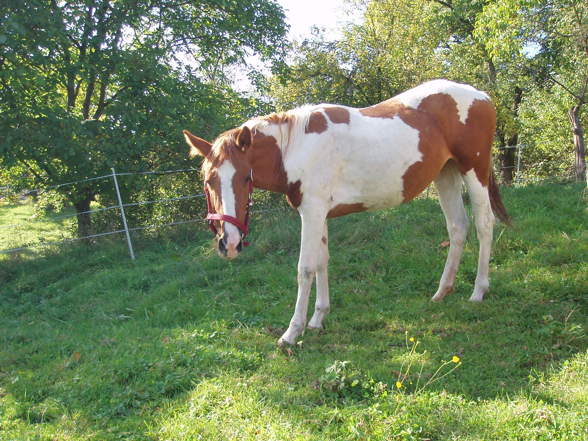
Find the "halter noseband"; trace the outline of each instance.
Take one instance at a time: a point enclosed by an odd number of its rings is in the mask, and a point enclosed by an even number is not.
[[[252,196],[253,190],[253,181],[252,170],[251,170],[249,182],[248,196],[248,200],[246,208],[245,220],[242,224],[237,218],[229,215],[221,214],[214,212],[209,192],[207,187],[205,187],[205,192],[207,203],[207,210],[208,212],[206,218],[209,228],[214,234],[216,237],[218,234],[218,230],[213,222],[218,221],[222,221],[230,223],[237,227],[241,233],[241,239],[244,246],[248,246],[250,242],[242,241],[247,235],[249,231],[248,224],[249,226],[250,213],[250,209],[253,204]]]

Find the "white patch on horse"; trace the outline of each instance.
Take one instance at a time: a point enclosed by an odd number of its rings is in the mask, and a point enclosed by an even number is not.
[[[407,124],[400,118],[379,118],[367,117],[354,109],[348,109],[350,116],[350,124],[332,124],[325,132],[305,134],[304,143],[292,144],[284,160],[284,166],[289,182],[301,182],[300,190],[304,196],[302,204],[323,205],[327,211],[338,205],[360,203],[369,209],[373,209],[398,205],[403,201],[403,175],[412,164],[422,160],[422,154],[418,148],[420,139],[419,131]],[[385,132],[391,136],[382,136]]]
[[[229,216],[236,217],[235,197],[232,183],[234,175],[236,171],[230,160],[226,160],[216,169],[221,182],[222,213]],[[238,228],[229,222],[224,222],[224,230],[228,237],[226,243],[228,248],[231,246],[236,247],[239,243],[241,239],[241,234]]]
[[[452,97],[456,104],[460,122],[465,123],[467,119],[470,107],[475,100],[480,100],[489,101],[490,99],[487,94],[468,85],[451,82],[447,80],[440,79],[427,82],[423,84],[398,95],[394,99],[409,107],[417,109],[424,98],[438,93],[446,94]]]

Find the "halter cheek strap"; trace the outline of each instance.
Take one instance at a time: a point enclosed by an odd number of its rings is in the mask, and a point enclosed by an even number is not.
[[[252,171],[251,171],[249,180],[248,199],[246,210],[245,219],[243,223],[242,223],[235,217],[228,215],[216,213],[214,210],[208,188],[205,188],[205,192],[207,203],[207,210],[208,212],[206,218],[209,228],[216,237],[219,234],[214,221],[221,221],[230,223],[237,227],[240,231],[242,240],[246,237],[249,231],[248,224],[249,226],[250,213],[250,209],[253,204],[252,198],[253,188],[253,182]],[[243,246],[248,246],[250,242],[243,241]]]

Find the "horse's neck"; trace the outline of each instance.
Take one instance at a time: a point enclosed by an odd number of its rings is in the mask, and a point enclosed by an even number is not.
[[[255,137],[253,144],[249,150],[248,157],[253,173],[254,187],[276,192],[286,193],[288,189],[287,177],[282,158],[282,153],[275,140],[272,136],[267,136],[259,132]]]

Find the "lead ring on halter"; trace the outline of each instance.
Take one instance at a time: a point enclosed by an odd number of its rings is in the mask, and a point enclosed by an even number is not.
[[[242,240],[247,236],[249,229],[250,210],[253,203],[252,197],[253,189],[253,180],[252,169],[250,173],[248,196],[248,200],[246,208],[246,212],[244,222],[242,223],[236,218],[232,216],[214,212],[209,192],[207,187],[205,187],[205,192],[207,204],[207,214],[206,218],[209,228],[214,233],[215,237],[219,234],[214,222],[219,221],[228,222],[236,226],[240,230],[243,246],[248,246],[250,243]]]

